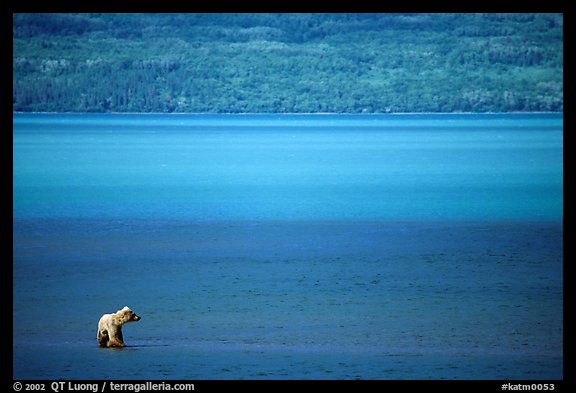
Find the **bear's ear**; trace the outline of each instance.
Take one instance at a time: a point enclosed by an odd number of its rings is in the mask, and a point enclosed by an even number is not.
[[[127,306],[126,306],[120,311],[131,311],[131,309]]]

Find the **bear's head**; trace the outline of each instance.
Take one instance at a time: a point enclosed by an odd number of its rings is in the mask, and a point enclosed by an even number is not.
[[[117,316],[118,316],[121,323],[122,324],[129,322],[138,321],[142,318],[141,317],[135,314],[129,307],[125,306],[122,310],[117,311]]]

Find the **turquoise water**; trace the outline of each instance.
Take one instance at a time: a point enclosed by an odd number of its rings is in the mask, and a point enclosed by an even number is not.
[[[14,213],[16,217],[159,218],[194,220],[559,220],[562,216],[562,115],[297,115],[33,115],[14,115]]]
[[[155,115],[15,114],[13,134],[13,375],[15,379],[559,379],[563,378],[563,337],[562,114],[464,115]],[[99,349],[95,332],[99,317],[127,305],[143,318],[124,327],[125,350]]]

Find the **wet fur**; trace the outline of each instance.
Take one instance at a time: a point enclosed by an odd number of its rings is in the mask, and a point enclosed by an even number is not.
[[[100,319],[98,325],[98,330],[97,339],[100,347],[108,348],[113,347],[122,347],[126,346],[123,338],[122,327],[125,323],[138,321],[142,319],[126,306],[122,309],[112,314],[104,314]]]

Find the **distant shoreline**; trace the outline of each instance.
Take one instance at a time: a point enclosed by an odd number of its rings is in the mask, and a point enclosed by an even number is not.
[[[13,114],[71,114],[86,115],[90,114],[99,115],[103,115],[107,114],[114,115],[217,115],[221,116],[236,115],[240,116],[259,115],[285,115],[296,116],[300,115],[304,116],[315,115],[327,116],[332,115],[345,115],[362,116],[385,115],[515,115],[538,114],[563,114],[563,112],[537,111],[498,112],[412,112],[368,113],[314,112],[244,112],[240,113],[230,112],[223,113],[213,112],[63,112],[13,111]]]
[[[13,18],[13,111],[123,112],[252,113],[381,113],[563,111],[564,98],[563,13],[530,13],[484,14],[462,13],[415,13],[407,15],[392,13],[334,13],[158,14],[44,14],[14,13]]]

